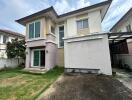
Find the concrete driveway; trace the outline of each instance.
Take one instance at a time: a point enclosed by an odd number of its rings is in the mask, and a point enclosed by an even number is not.
[[[132,91],[124,86],[123,84],[114,78],[113,78],[109,76],[105,76],[101,75],[102,76],[92,75],[62,75],[48,90],[43,93],[42,94],[38,99],[39,100],[132,100]]]
[[[116,78],[121,82],[127,87],[132,90],[132,72],[129,72],[124,69],[119,69],[115,68],[117,69],[114,68],[114,70],[116,73]]]

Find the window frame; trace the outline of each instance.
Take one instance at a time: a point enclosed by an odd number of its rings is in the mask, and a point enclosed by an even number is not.
[[[35,21],[34,25],[34,29],[35,33],[34,32],[35,38],[39,38],[40,37],[41,29],[41,22],[39,21]],[[38,37],[35,35],[38,35],[38,33],[36,33],[36,23],[39,23],[39,36]]]
[[[34,39],[42,37],[41,36],[41,20],[38,20],[34,21],[28,24],[28,39]],[[40,24],[40,30],[39,37],[35,37],[36,33],[35,32],[35,25],[38,21]],[[31,24],[33,24],[34,30],[33,38],[30,38],[30,34],[29,36],[30,32],[29,33],[30,29],[29,28]]]
[[[129,32],[131,32],[132,31],[131,26],[129,23],[126,27],[126,31]]]
[[[46,50],[43,48],[41,49],[34,49],[30,52],[32,52],[31,55],[32,59],[31,57],[31,67],[34,67],[32,68],[37,67],[42,67],[41,64],[41,51],[45,50],[44,51]],[[34,51],[39,51],[39,65],[38,66],[34,66]]]
[[[64,44],[63,46],[60,46],[60,34],[59,31],[60,33],[59,28],[63,26],[64,28],[64,35],[65,33],[65,27],[63,23],[62,25],[58,25],[58,48],[64,48]],[[64,37],[63,36],[63,38],[64,38]],[[64,41],[64,40],[63,39],[63,41]]]
[[[51,33],[55,34],[55,27],[53,26],[50,27]],[[54,31],[54,32],[53,33],[53,31]]]
[[[34,50],[33,53],[33,66],[36,67],[40,66],[40,58],[41,54],[40,56],[40,50]],[[39,57],[38,60],[39,58],[38,65],[35,66],[35,51],[38,51],[39,55]]]
[[[7,35],[3,35],[3,39],[2,43],[5,44],[8,42],[9,42],[9,37]],[[5,42],[4,40],[5,38]]]
[[[89,28],[88,18],[83,18],[85,19],[80,19],[76,21],[77,29],[77,30],[81,30],[84,29]],[[87,27],[84,27],[84,21],[87,20]],[[78,28],[78,22],[81,22],[81,28]]]
[[[33,37],[30,38],[30,25],[32,25],[33,23],[33,27],[34,29],[34,22],[30,23],[28,25],[28,39],[33,39],[34,37],[34,36],[35,28],[33,32]]]

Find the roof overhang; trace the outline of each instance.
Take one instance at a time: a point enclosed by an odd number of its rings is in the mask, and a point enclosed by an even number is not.
[[[75,16],[82,14],[83,14],[95,11],[96,10],[100,10],[101,16],[101,20],[102,22],[107,12],[109,7],[110,7],[112,0],[107,0],[109,1],[106,1],[92,5],[87,7],[83,8],[73,11],[57,16],[59,17],[59,20],[67,19],[67,18]]]
[[[15,21],[23,25],[26,25],[26,23],[31,21],[37,19],[41,18],[45,16],[54,18],[53,20],[57,21],[60,20],[58,21],[64,20],[70,17],[75,16],[89,12],[97,10],[100,10],[101,14],[101,20],[102,18],[102,21],[105,16],[110,5],[112,1],[113,0],[110,0],[106,1],[96,4],[83,8],[73,11],[60,15],[57,14],[53,7],[48,8],[33,14],[17,20]]]
[[[109,42],[110,40],[112,43],[116,43],[122,41],[129,39],[132,39],[132,32],[119,32],[115,33],[108,33]]]
[[[26,24],[27,23],[34,20],[44,17],[49,17],[54,16],[51,18],[54,18],[54,20],[57,19],[58,16],[56,12],[52,6],[48,8],[33,14],[22,18],[15,21],[25,26]]]

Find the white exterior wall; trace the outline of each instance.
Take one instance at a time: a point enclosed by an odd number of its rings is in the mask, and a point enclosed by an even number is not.
[[[89,19],[88,20],[88,21],[90,33],[102,32],[101,31],[101,15],[99,10],[91,12],[90,12],[84,17]],[[77,18],[76,17],[72,17],[67,19],[67,24],[66,22],[67,26],[66,24],[67,28],[67,31],[65,35],[67,37],[76,36],[77,34],[77,22],[76,24]]]
[[[14,37],[9,37],[9,40],[7,41],[11,42],[13,38],[14,39],[16,38]]]
[[[69,39],[65,39],[65,44],[64,48],[65,56],[65,68],[71,68],[88,69],[100,69],[100,73],[106,74],[108,75],[112,75],[111,63],[110,56],[109,48],[108,39],[107,35],[86,35],[88,36],[77,37]]]
[[[77,30],[76,17],[72,17],[72,18],[67,19],[67,34],[66,32],[65,36],[76,36],[77,34]]]
[[[49,42],[46,43],[46,47],[45,50],[46,52],[45,59],[46,57],[45,62],[45,69],[49,70],[50,69],[54,67],[55,67],[56,63],[56,58],[57,48],[56,44]]]
[[[93,11],[95,12],[91,12],[88,14],[89,22],[90,33],[96,33],[96,32],[100,33],[102,31],[101,26],[101,16],[100,11]]]
[[[6,51],[7,50],[0,50],[0,58],[7,58]]]

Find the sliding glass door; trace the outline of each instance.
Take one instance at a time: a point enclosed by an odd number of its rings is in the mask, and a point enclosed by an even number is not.
[[[39,50],[35,50],[34,53],[34,58],[33,65],[35,66],[39,66],[40,64],[40,54]]]
[[[33,66],[36,67],[44,67],[45,65],[45,50],[34,50],[33,53]]]

